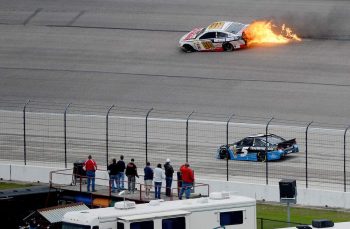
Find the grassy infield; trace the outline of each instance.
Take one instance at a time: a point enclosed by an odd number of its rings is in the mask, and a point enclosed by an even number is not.
[[[335,210],[318,209],[292,206],[291,209],[291,216],[290,221],[303,224],[311,224],[313,219],[329,219],[335,222],[341,222],[350,221],[350,212],[345,211]],[[287,208],[285,205],[271,204],[267,204],[257,204],[257,218],[261,218],[266,219],[280,221],[287,221]],[[14,183],[0,182],[0,190],[5,189],[18,188],[30,186],[30,184],[20,184]],[[288,225],[265,220],[263,229],[271,229],[279,227],[287,227]],[[258,229],[261,229],[260,220],[258,220]]]

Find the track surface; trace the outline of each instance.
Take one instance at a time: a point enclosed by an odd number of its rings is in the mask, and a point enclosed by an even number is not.
[[[0,97],[26,101],[28,99],[80,103],[96,103],[124,105],[138,107],[154,107],[160,109],[182,110],[228,114],[234,111],[242,115],[271,116],[286,119],[309,120],[336,123],[348,123],[350,84],[349,76],[350,64],[350,43],[347,39],[350,34],[349,25],[341,22],[349,21],[348,14],[350,5],[348,1],[297,0],[289,1],[267,1],[239,0],[234,2],[226,0],[216,1],[200,0],[182,1],[177,0],[129,1],[64,1],[0,0]],[[302,42],[280,46],[257,47],[232,53],[202,53],[186,54],[179,51],[177,45],[179,37],[192,28],[198,26],[205,26],[214,20],[234,20],[248,23],[255,19],[268,19],[270,18],[285,19],[297,27],[302,35],[309,37]],[[328,39],[314,39],[328,34]]]

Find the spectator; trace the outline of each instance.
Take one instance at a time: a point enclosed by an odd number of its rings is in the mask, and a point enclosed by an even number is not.
[[[162,170],[161,165],[162,164],[158,164],[156,168],[154,170],[154,177],[155,193],[155,199],[160,199],[160,195],[161,191],[162,181],[165,177],[164,171]]]
[[[116,177],[116,183],[118,192],[124,190],[124,179],[125,175],[124,173],[126,166],[125,167],[124,156],[122,155],[121,154],[120,159],[117,163],[117,172],[118,170]]]
[[[170,158],[166,159],[166,163],[164,165],[165,172],[166,188],[166,196],[170,197],[171,195],[171,190],[172,182],[173,178],[174,170],[172,166],[171,164],[170,166],[170,159],[168,159]]]
[[[86,171],[87,179],[87,192],[90,192],[90,185],[91,183],[92,191],[93,192],[95,192],[95,172],[97,169],[97,165],[95,161],[93,160],[91,155],[89,155],[88,158],[89,159],[84,162],[84,167]]]
[[[184,191],[185,193],[186,199],[189,199],[190,197],[191,188],[192,188],[194,180],[194,175],[193,171],[190,167],[189,163],[186,162],[185,164],[180,167],[180,171],[182,175],[182,186],[179,194],[179,198],[181,201]]]
[[[146,166],[144,169],[144,177],[145,191],[145,195],[148,199],[149,198],[150,192],[151,187],[152,189],[153,174],[154,176],[153,170],[150,166],[150,162],[148,162],[147,161]]]
[[[128,190],[129,194],[130,192],[134,193],[135,189],[135,177],[139,177],[137,172],[137,168],[134,162],[134,161],[133,157],[130,162],[127,164],[126,169],[126,175],[128,178]]]
[[[115,181],[117,184],[117,179],[118,169],[116,161],[115,157],[114,159],[113,157],[112,162],[109,166],[108,164],[108,171],[110,179],[111,189],[112,187],[112,192],[114,193],[116,189],[116,186]]]

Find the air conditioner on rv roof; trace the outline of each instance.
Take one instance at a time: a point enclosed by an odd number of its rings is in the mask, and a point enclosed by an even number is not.
[[[228,192],[212,192],[214,193],[210,193],[209,197],[211,197],[209,198],[215,200],[224,199],[229,199],[230,197],[230,193]]]

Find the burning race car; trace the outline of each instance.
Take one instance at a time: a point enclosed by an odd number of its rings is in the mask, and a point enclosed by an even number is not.
[[[183,49],[185,52],[204,51],[232,51],[235,49],[239,49],[246,46],[246,41],[242,37],[242,33],[248,25],[236,22],[220,21],[213,23],[206,28],[196,28],[186,34],[180,39],[179,43],[179,47]]]
[[[231,51],[249,46],[254,44],[271,43],[287,43],[292,40],[301,41],[301,40],[297,35],[293,33],[291,29],[287,27],[283,24],[280,28],[276,26],[270,21],[256,21],[250,24],[243,24],[238,22],[222,21],[211,23],[207,28],[196,28],[183,36],[179,42],[179,46],[184,52],[205,51]]]
[[[287,155],[291,153],[295,153],[299,152],[299,149],[295,139],[287,140],[279,136],[272,134],[268,134],[267,136],[263,134],[257,134],[259,135],[249,136],[237,142],[228,145],[228,147],[225,145],[220,146],[217,152],[217,159],[225,159],[247,161],[267,161],[279,160]],[[267,139],[267,148],[266,145],[266,137]],[[267,155],[265,154],[267,149]]]

